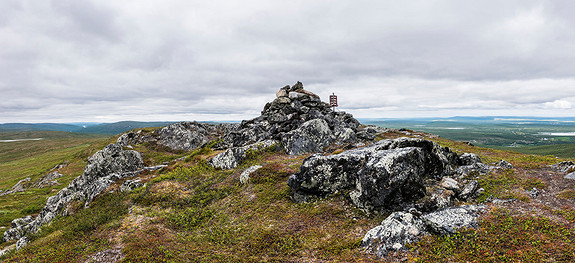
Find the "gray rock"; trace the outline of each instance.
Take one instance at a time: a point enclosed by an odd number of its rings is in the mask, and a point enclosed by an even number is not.
[[[4,192],[0,193],[0,196],[26,191],[28,183],[30,182],[31,178],[28,177],[19,181],[10,189]]]
[[[573,172],[568,174],[563,178],[568,179],[575,180],[575,172]]]
[[[328,146],[334,142],[335,138],[326,121],[322,119],[313,119],[302,124],[302,126],[294,130],[287,133],[283,136],[282,141],[287,153],[293,155],[317,152],[322,152],[324,148]]]
[[[553,165],[551,166],[554,170],[559,172],[566,173],[573,172],[575,169],[575,163],[574,163],[571,161],[565,161]]]
[[[39,188],[43,188],[56,185],[59,185],[59,183],[56,179],[65,176],[61,174],[56,171],[43,175],[39,180],[38,180],[32,184],[32,187]]]
[[[469,165],[461,166],[456,169],[455,168],[454,174],[457,175],[462,176],[466,176],[470,174],[475,172],[476,173],[483,175],[489,174],[492,170],[496,168],[495,166],[492,166],[481,163],[475,163],[471,165]]]
[[[256,165],[252,166],[243,171],[240,176],[240,181],[242,184],[246,184],[249,181],[250,177],[251,174],[262,167],[261,165]]]
[[[455,194],[453,190],[448,190],[442,187],[433,187],[426,193],[429,198],[424,198],[424,211],[432,211],[449,207],[453,205],[454,203]]]
[[[536,198],[540,195],[540,192],[537,188],[533,187],[532,190],[528,191],[527,192],[528,195],[532,197],[531,198],[535,199]]]
[[[121,135],[115,143],[120,146],[129,148],[133,145],[146,143],[166,148],[170,150],[181,151],[189,151],[203,146],[212,141],[237,128],[238,124],[219,124],[215,125],[196,122],[180,122],[166,126],[153,132],[144,132],[140,130],[136,132],[128,132]]]
[[[124,258],[124,254],[123,254],[121,249],[119,248],[110,248],[96,253],[89,257],[84,263],[104,263],[104,262],[108,263],[119,262]]]
[[[52,221],[57,215],[66,214],[66,208],[69,203],[76,200],[86,200],[86,207],[94,197],[108,187],[114,182],[125,177],[134,176],[143,166],[143,160],[138,152],[130,150],[123,150],[121,146],[116,144],[110,144],[90,157],[82,175],[76,178],[66,187],[61,190],[55,195],[48,198],[46,205],[32,222],[22,226],[16,225],[6,231],[3,237],[3,241],[15,240],[19,233],[20,237],[32,233],[36,233],[40,227]]]
[[[163,164],[162,165],[158,165],[146,167],[142,168],[145,170],[152,171],[159,170],[168,166],[169,165]]]
[[[404,250],[406,244],[418,241],[421,234],[426,233],[426,227],[422,221],[410,213],[398,212],[394,212],[389,216],[379,225],[367,232],[362,241],[362,246],[363,246],[380,257],[387,255],[389,251]]]
[[[451,207],[427,214],[422,217],[423,222],[427,225],[431,232],[444,235],[453,234],[460,228],[475,227],[477,223],[477,218],[480,212],[484,210],[486,206],[480,205],[478,206],[472,205],[467,206]]]
[[[12,220],[11,224],[11,228],[7,229],[4,233],[3,237],[3,241],[5,242],[13,240],[17,240],[23,237],[30,229],[30,224],[34,221],[33,217],[29,215],[25,217],[19,218]]]
[[[209,140],[208,136],[209,132],[206,127],[198,123],[175,123],[155,131],[154,134],[158,136],[157,142],[159,144],[175,150],[192,150],[208,142]]]
[[[478,188],[479,187],[479,183],[477,181],[473,180],[472,180],[465,185],[459,194],[459,199],[465,201],[475,196]]]
[[[470,153],[464,153],[459,157],[458,161],[460,165],[464,166],[468,165],[472,165],[476,163],[482,163],[480,157],[479,158],[476,154]]]
[[[504,160],[500,160],[496,165],[497,166],[504,169],[512,169],[514,168],[512,164]]]
[[[402,138],[393,140],[383,140],[368,146],[346,151],[332,156],[313,155],[305,159],[298,173],[289,177],[288,184],[292,189],[300,194],[315,195],[321,195],[346,190],[351,190],[350,197],[356,206],[371,211],[388,209],[393,206],[418,199],[424,196],[426,191],[424,183],[425,179],[440,177],[446,174],[457,161],[456,154],[430,141],[421,139]]]
[[[21,238],[17,241],[15,248],[17,250],[19,250],[23,248],[28,245],[29,241],[28,237],[25,236]]]
[[[457,181],[449,177],[444,177],[441,182],[440,185],[444,188],[448,190],[452,190],[456,192],[460,192],[460,188]]]
[[[120,188],[120,191],[125,192],[129,192],[144,185],[141,181],[142,180],[138,178],[138,179],[131,180],[127,180],[123,182]]]
[[[267,148],[272,148],[273,151],[280,147],[280,143],[274,140],[266,140],[264,141],[241,147],[234,147],[227,150],[213,157],[209,162],[210,165],[216,168],[223,169],[232,169],[238,166],[240,162],[244,159],[249,151],[256,151],[261,150]]]

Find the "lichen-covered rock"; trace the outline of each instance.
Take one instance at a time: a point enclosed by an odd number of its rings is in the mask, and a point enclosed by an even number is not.
[[[481,163],[474,163],[470,165],[466,165],[458,167],[454,172],[454,174],[458,175],[461,177],[466,176],[472,173],[475,173],[483,175],[488,174],[494,169],[497,167],[489,165],[488,165]]]
[[[227,150],[213,157],[209,162],[210,165],[216,168],[223,169],[232,169],[238,166],[240,162],[244,159],[249,151],[257,151],[265,149],[275,150],[280,147],[280,142],[273,140],[264,140],[266,141],[259,142],[249,145],[241,147],[234,147]]]
[[[49,173],[48,173],[43,176],[38,180],[32,184],[32,187],[39,188],[43,188],[56,185],[59,185],[59,183],[56,179],[64,176],[64,175],[57,172],[58,171],[54,171]]]
[[[282,141],[287,153],[293,155],[314,152],[322,152],[324,148],[328,146],[334,142],[335,138],[326,121],[322,119],[314,119],[304,123],[298,128],[285,134],[282,139]]]
[[[108,187],[114,182],[118,180],[126,177],[135,175],[139,169],[143,168],[143,162],[142,158],[138,152],[129,150],[123,150],[121,146],[116,144],[110,144],[90,157],[82,175],[76,178],[66,187],[61,190],[55,195],[48,198],[45,206],[34,220],[23,226],[15,226],[5,232],[3,237],[4,241],[15,240],[17,235],[13,234],[16,232],[23,236],[29,233],[36,233],[40,227],[52,221],[56,216],[66,213],[66,208],[69,203],[75,200],[86,200],[86,207],[94,197]]]
[[[116,142],[117,145],[124,147],[134,144],[138,144],[147,143],[167,148],[171,150],[180,151],[189,151],[201,147],[214,140],[235,129],[239,125],[235,124],[220,124],[214,125],[205,123],[193,122],[179,122],[164,127],[153,132],[143,132],[142,130],[135,132],[128,132],[121,135]]]
[[[464,165],[462,166],[468,165],[472,165],[476,163],[481,163],[481,161],[480,157],[475,154],[471,153],[464,153],[458,158],[459,165]]]
[[[472,180],[465,185],[459,194],[459,199],[463,201],[465,201],[475,196],[477,192],[479,185],[478,181]]]
[[[496,165],[496,166],[501,168],[504,169],[512,169],[514,168],[512,164],[504,160],[500,160]]]
[[[125,180],[122,184],[120,188],[120,191],[125,192],[129,192],[144,185],[141,180],[141,179],[137,178],[139,179],[129,180]]]
[[[459,192],[460,190],[459,183],[455,180],[452,178],[448,177],[444,177],[441,182],[440,185],[444,188],[448,190],[452,190],[456,192]]]
[[[480,212],[484,210],[486,206],[480,205],[467,205],[465,206],[451,207],[433,212],[422,216],[423,221],[431,232],[444,235],[453,234],[460,228],[475,227],[477,223],[477,218]]]
[[[575,171],[575,163],[574,163],[571,161],[565,161],[552,165],[551,167],[556,171],[564,173],[567,173]]]
[[[5,242],[13,240],[17,240],[21,238],[28,232],[30,228],[30,224],[34,221],[33,217],[29,215],[21,218],[19,218],[12,220],[11,224],[11,228],[5,231],[3,237],[3,241]]]
[[[21,238],[17,241],[15,248],[17,250],[19,250],[23,248],[28,245],[29,240],[28,237],[25,236]]]
[[[456,154],[430,141],[410,138],[402,138],[393,140],[383,140],[368,146],[346,151],[332,156],[313,155],[305,159],[298,173],[289,177],[288,184],[298,195],[321,195],[350,189],[350,197],[356,206],[371,211],[383,210],[400,204],[418,199],[424,196],[426,191],[424,181],[429,178],[439,178],[448,173],[458,160]]]
[[[389,251],[404,250],[406,244],[418,241],[421,234],[426,233],[426,227],[422,220],[409,213],[401,212],[395,212],[383,220],[381,224],[372,229],[367,232],[362,241],[362,246],[366,247],[369,251],[373,252],[380,257],[387,255]]]
[[[32,178],[28,177],[19,181],[10,189],[4,192],[0,193],[0,196],[26,191],[27,188],[31,179]]]
[[[242,184],[246,184],[249,181],[250,177],[251,174],[262,167],[261,165],[256,165],[252,166],[243,171],[240,176],[240,181]]]
[[[454,234],[458,229],[476,226],[478,217],[485,207],[481,205],[477,206],[473,205],[468,206],[450,207],[420,216],[417,216],[411,213],[399,212],[394,212],[389,216],[379,225],[367,232],[362,241],[362,245],[369,251],[380,257],[387,255],[390,251],[405,250],[408,243],[417,242],[422,235],[431,232],[436,234],[447,235]]]

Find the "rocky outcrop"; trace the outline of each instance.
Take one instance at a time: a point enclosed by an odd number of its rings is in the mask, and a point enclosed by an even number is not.
[[[229,148],[246,146],[260,141],[272,139],[282,142],[285,149],[289,154],[296,154],[320,152],[327,146],[334,143],[342,145],[353,144],[362,141],[374,140],[377,129],[361,129],[359,123],[351,114],[343,112],[334,112],[328,104],[324,102],[316,95],[304,89],[302,84],[299,82],[294,85],[281,88],[276,94],[277,98],[273,101],[266,104],[260,116],[251,120],[242,121],[237,130],[224,135],[223,145]]]
[[[381,224],[372,229],[367,232],[362,241],[362,245],[370,251],[380,257],[386,256],[389,251],[405,249],[406,244],[418,241],[420,235],[427,232],[426,227],[422,220],[410,213],[400,212],[395,212],[383,220]]]
[[[442,235],[453,234],[459,229],[464,228],[475,227],[477,222],[477,218],[480,212],[485,209],[485,206],[479,205],[480,206],[468,205],[467,206],[451,207],[436,211],[422,216],[421,218],[431,232]]]
[[[405,138],[391,140],[383,140],[368,146],[343,152],[339,154],[329,156],[313,155],[304,160],[299,172],[291,176],[288,181],[288,185],[295,191],[295,196],[320,195],[342,191],[349,191],[349,195],[354,205],[369,211],[382,211],[407,202],[412,202],[425,196],[426,190],[425,183],[426,179],[440,178],[449,173],[457,163],[457,155],[433,142],[421,139]]]
[[[145,132],[141,130],[136,132],[128,132],[121,135],[117,140],[117,144],[121,146],[128,146],[134,144],[139,144],[146,143],[163,147],[173,150],[187,151],[196,149],[205,145],[209,142],[218,138],[236,128],[237,124],[220,124],[214,125],[205,123],[193,122],[180,122],[172,124],[151,132]]]
[[[19,181],[10,189],[4,192],[1,192],[0,195],[1,196],[25,191],[31,180],[30,176],[26,178]]]
[[[302,126],[285,134],[282,138],[282,142],[288,154],[294,155],[297,154],[302,154],[312,152],[322,152],[324,148],[330,145],[334,142],[335,138],[326,121],[322,119],[313,119],[302,124]],[[345,139],[349,139],[351,135],[347,135]]]
[[[39,188],[43,188],[56,185],[60,185],[57,179],[64,176],[64,175],[57,172],[58,171],[54,171],[49,173],[48,173],[43,176],[38,180],[32,184],[32,187]]]
[[[35,233],[42,226],[52,221],[56,216],[66,213],[67,205],[76,200],[86,200],[86,207],[93,198],[116,181],[123,178],[135,175],[143,166],[143,160],[138,152],[129,150],[123,150],[121,146],[116,144],[110,144],[90,157],[86,167],[82,175],[74,179],[68,186],[61,190],[55,195],[48,198],[46,205],[35,219],[31,221],[31,216],[14,220],[11,228],[4,233],[3,240],[7,241],[19,239],[29,233]]]
[[[567,173],[575,171],[575,163],[574,163],[571,161],[563,161],[565,162],[561,162],[550,166],[554,169],[554,170],[558,172]]]
[[[264,140],[266,141],[259,142],[245,146],[241,147],[234,147],[227,150],[213,157],[209,162],[210,165],[216,168],[223,169],[232,169],[238,166],[241,161],[246,158],[247,154],[251,151],[258,151],[266,149],[274,150],[280,147],[280,142],[273,140]]]
[[[449,234],[453,234],[459,229],[463,228],[476,227],[478,215],[486,208],[482,206],[467,205],[467,206],[452,207],[426,214],[421,216],[403,212],[395,212],[382,221],[382,223],[367,232],[362,241],[362,245],[369,251],[380,257],[387,255],[390,251],[405,250],[408,243],[417,242],[421,236],[427,233],[431,233],[443,235]]]

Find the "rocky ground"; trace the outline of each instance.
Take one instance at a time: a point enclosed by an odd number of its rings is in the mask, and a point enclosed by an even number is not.
[[[575,258],[575,253],[536,243],[562,242],[560,247],[575,248],[573,230],[575,218],[575,179],[570,179],[575,165],[552,157],[537,157],[479,148],[412,131],[387,129],[360,125],[350,114],[335,111],[299,83],[279,89],[275,100],[267,104],[259,117],[236,124],[212,125],[194,122],[181,122],[157,129],[138,130],[122,134],[117,140],[92,156],[82,175],[47,201],[40,214],[16,219],[4,234],[4,242],[18,250],[10,259],[19,261],[32,255],[56,254],[63,260],[72,257],[88,262],[135,261],[200,258],[206,261],[302,261],[306,262],[353,261],[466,261],[501,260],[513,253],[504,246],[489,248],[498,229],[505,229],[504,222],[543,222],[545,233],[530,225],[522,226],[525,234],[542,237],[523,245],[520,238],[508,237],[512,249],[527,250],[511,260],[540,259],[563,261]],[[50,242],[69,243],[61,252],[52,252]],[[75,244],[94,249],[89,253],[74,251]]]

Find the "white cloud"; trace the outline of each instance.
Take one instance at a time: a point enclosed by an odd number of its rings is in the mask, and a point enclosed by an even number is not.
[[[311,90],[325,97],[333,92],[340,94],[341,107],[362,116],[392,114],[403,115],[486,114],[506,115],[512,112],[563,116],[575,101],[567,99],[574,92],[575,40],[570,31],[575,25],[575,19],[569,11],[575,7],[570,1],[532,1],[528,0],[467,2],[457,1],[283,1],[142,1],[58,1],[4,0],[0,4],[3,13],[0,19],[0,92],[0,122],[51,120],[89,121],[93,119],[121,120],[125,119],[160,120],[167,118],[194,118],[256,115],[279,87],[301,81]]]

